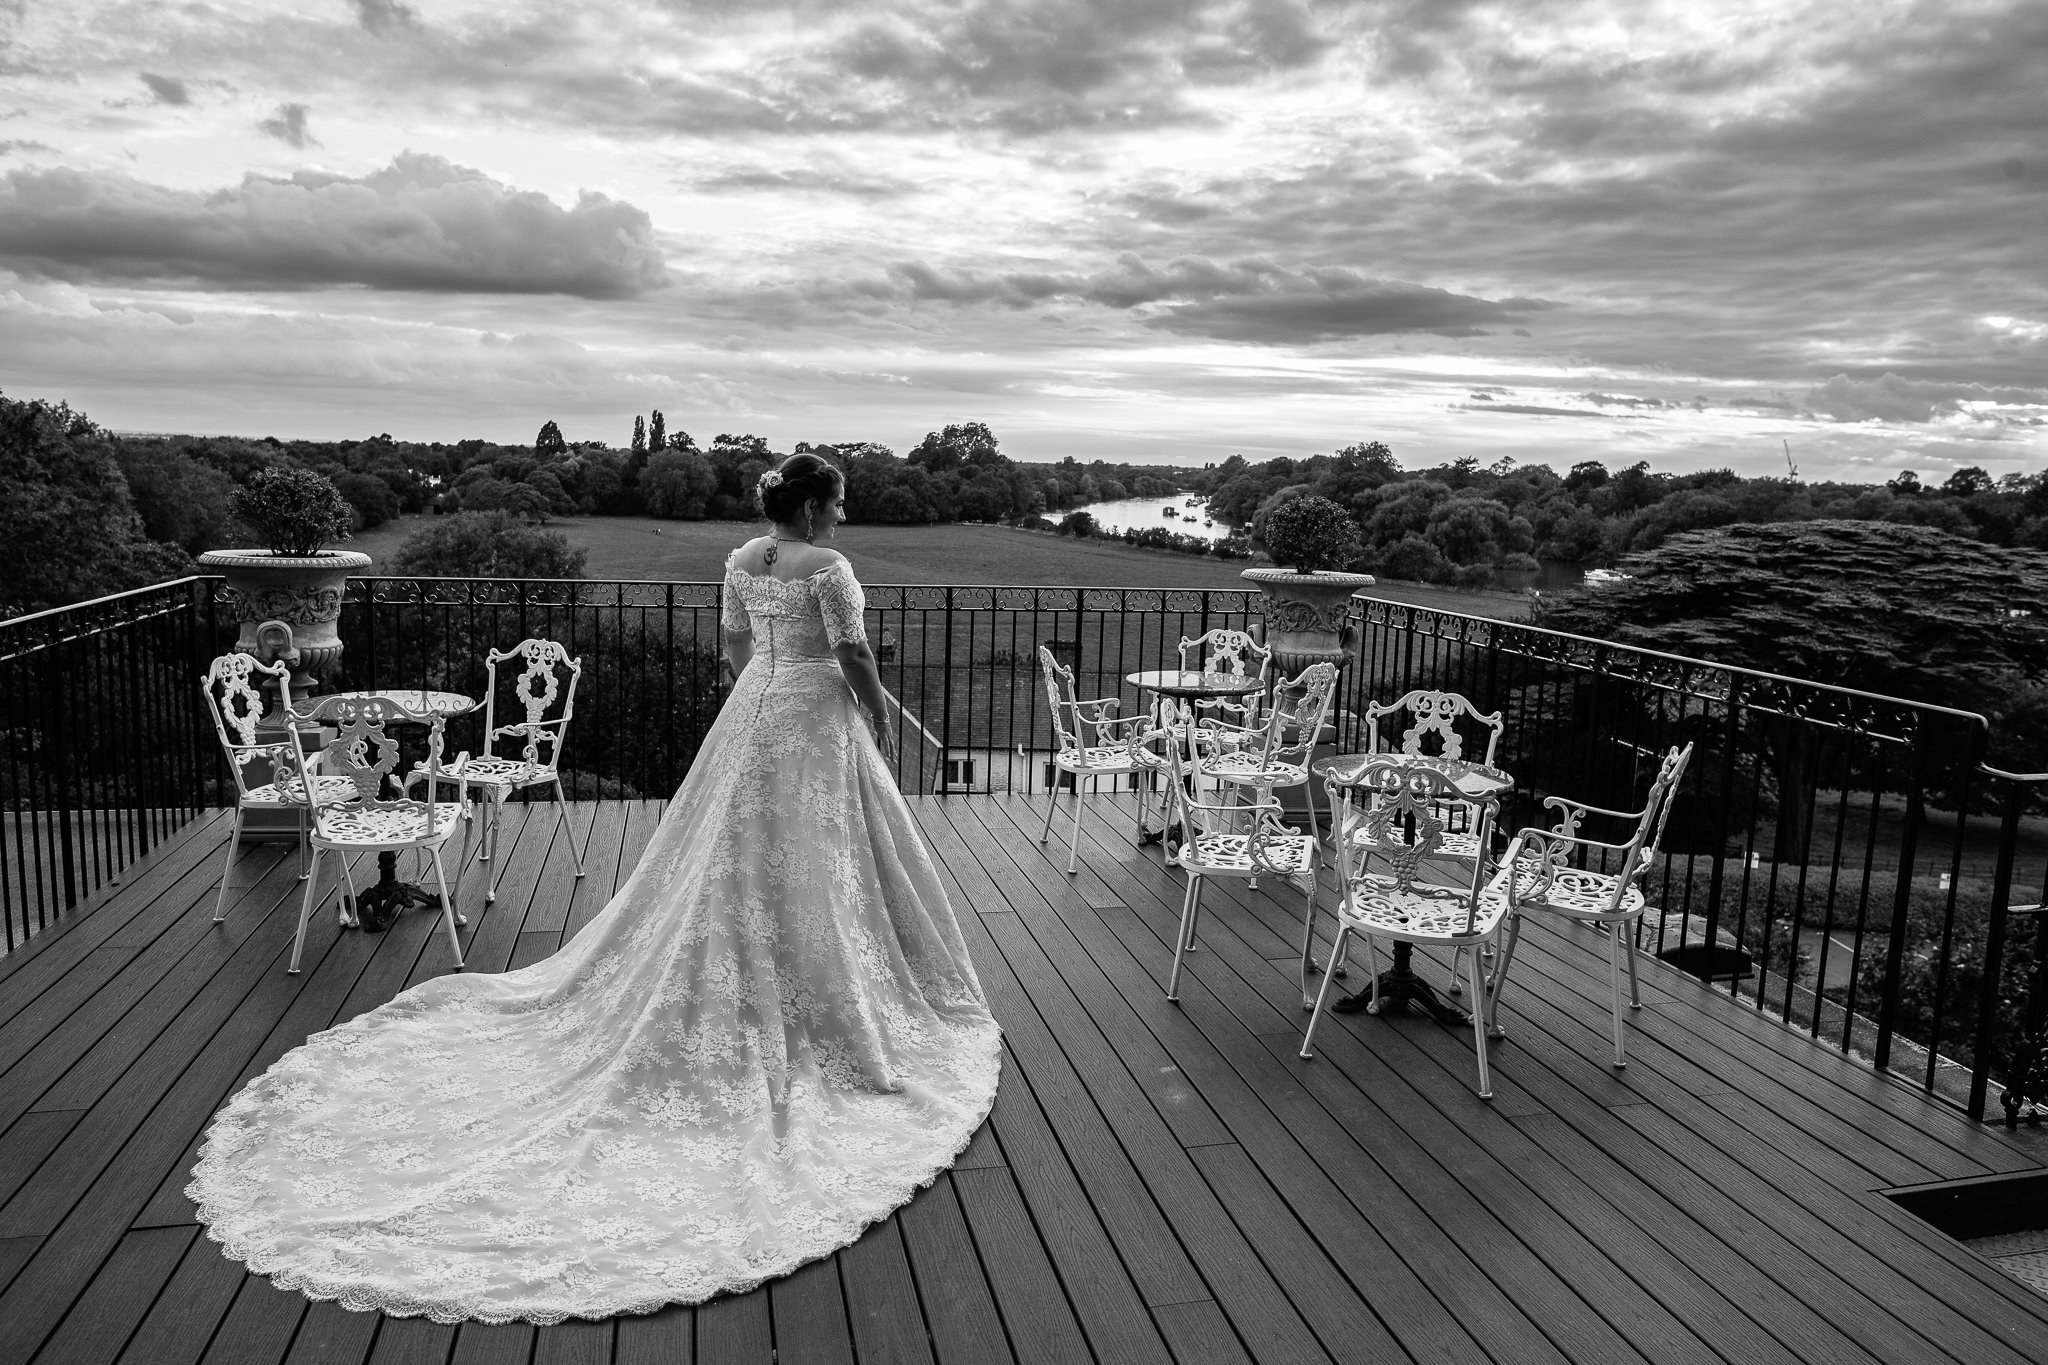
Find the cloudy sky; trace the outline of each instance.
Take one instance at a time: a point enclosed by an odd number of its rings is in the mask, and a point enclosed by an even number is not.
[[[1014,457],[1177,461],[1301,455],[1380,438],[1411,468],[1461,456],[1782,472],[1853,479],[2048,468],[2048,5],[2036,0],[1698,0],[1694,3],[1245,0],[573,0],[0,0],[0,390],[68,400],[117,430],[525,441],[550,417],[572,438],[625,442],[634,412],[664,408],[672,430],[907,446],[946,421],[986,420]]]

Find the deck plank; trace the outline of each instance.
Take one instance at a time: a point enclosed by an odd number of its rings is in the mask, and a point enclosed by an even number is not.
[[[220,860],[229,827],[227,811],[217,811],[190,823],[125,870],[121,878],[106,885],[26,943],[0,957],[0,1021],[70,970],[83,955],[103,945],[133,919],[150,911],[163,891],[211,859]],[[176,912],[182,912],[184,898],[179,896]]]
[[[251,1280],[240,1264],[220,1256],[218,1246],[186,1227],[187,1248],[170,1279],[119,1358],[134,1365],[188,1365],[202,1359],[246,1280],[290,1307],[291,1329],[295,1329],[306,1305],[302,1297],[270,1291],[266,1283]],[[242,1358],[276,1362],[289,1341],[289,1330],[273,1351],[259,1350],[256,1343],[241,1348]],[[228,1340],[241,1341],[249,1325],[245,1320]]]
[[[937,1358],[948,1365],[1014,1365],[1015,1359],[1006,1340],[992,1284],[969,1231],[950,1172],[941,1174],[897,1215]]]
[[[951,1176],[973,1237],[988,1272],[988,1278],[1012,1348],[1024,1351],[1019,1364],[1090,1365],[1094,1360],[1084,1328],[1061,1283],[1044,1242],[1008,1167],[958,1171]]]
[[[122,1236],[108,1259],[42,1347],[42,1358],[67,1365],[110,1365],[168,1281],[195,1234],[189,1229],[155,1229],[130,1232]]]
[[[254,845],[239,856],[227,925],[209,919],[226,827],[219,816],[175,833],[82,909],[0,962],[0,1360],[343,1365],[371,1362],[934,1361],[941,1365],[1127,1361],[1478,1360],[2021,1362],[2038,1359],[2048,1302],[1894,1207],[1874,1187],[2044,1165],[2048,1135],[1993,1131],[1659,963],[1647,963],[1626,1072],[1608,1068],[1606,965],[1593,937],[1532,921],[1504,1009],[1493,1105],[1475,1099],[1470,1034],[1412,1018],[1331,1017],[1313,1063],[1295,1059],[1302,1019],[1294,973],[1300,901],[1280,888],[1216,887],[1176,1006],[1162,998],[1181,881],[1134,838],[1130,796],[1084,802],[1080,874],[1067,875],[1064,837],[1039,845],[1045,799],[1002,796],[914,800],[1009,1044],[996,1112],[946,1174],[852,1247],[752,1293],[616,1322],[497,1327],[381,1318],[275,1290],[205,1240],[182,1193],[204,1124],[230,1093],[305,1038],[450,968],[436,917],[411,914],[381,937],[338,931],[329,904],[314,918],[303,976],[282,972],[300,887],[288,848]],[[501,894],[487,907],[474,867],[458,895],[471,970],[502,971],[549,955],[607,904],[660,824],[662,800],[570,803],[588,874],[579,880],[548,802],[509,804]]]
[[[842,1289],[838,1255],[825,1257],[766,1287],[770,1302],[777,1365],[854,1365],[855,1357],[845,1294]]]
[[[652,1314],[620,1320],[615,1347],[615,1365],[692,1365],[696,1359],[695,1348],[696,1308],[672,1306]]]
[[[240,1278],[240,1289],[204,1355],[196,1358],[208,1365],[273,1365],[285,1356],[308,1313],[309,1305],[297,1292],[277,1290],[265,1280],[244,1274]],[[138,1354],[136,1365],[158,1361],[173,1365],[172,1357]]]
[[[836,1254],[844,1291],[843,1310],[852,1332],[851,1344],[862,1362],[887,1362],[891,1365],[929,1365],[933,1357],[898,1217],[893,1216],[875,1225],[865,1236]],[[778,1307],[778,1347],[781,1339]]]
[[[699,1306],[696,1312],[696,1357],[710,1365],[774,1365],[774,1347],[769,1294],[761,1289],[748,1294],[724,1296]]]

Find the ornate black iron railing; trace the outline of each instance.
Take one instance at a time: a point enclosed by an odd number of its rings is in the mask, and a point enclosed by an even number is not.
[[[1507,719],[1500,760],[1518,779],[1507,823],[1538,822],[1546,794],[1631,809],[1664,748],[1689,741],[1696,749],[1662,858],[1645,887],[1655,907],[1644,942],[1748,1003],[1979,1115],[2024,1039],[2041,1035],[2048,958],[2032,927],[2044,917],[2010,919],[2008,906],[2048,898],[2048,822],[2042,815],[2043,778],[1986,768],[1986,722],[1970,713],[1733,669],[1504,622],[1358,598],[1358,647],[1344,677],[1336,746],[1358,747],[1362,707],[1420,686],[1458,690]],[[219,580],[191,579],[0,624],[0,800],[5,806],[0,881],[8,949],[90,896],[183,820],[228,798],[224,771],[195,686],[206,659],[232,643]],[[435,687],[482,695],[484,651],[534,634],[560,639],[586,662],[564,773],[576,797],[664,795],[680,782],[725,696],[716,584],[367,578],[350,581],[339,628],[347,651],[328,687]],[[1178,642],[1212,628],[1258,626],[1265,599],[1253,590],[882,586],[869,587],[869,632],[906,717],[899,781],[908,793],[1050,790],[1050,729],[1036,654],[1042,644],[1075,668],[1084,694],[1120,696],[1127,715],[1147,704],[1124,676],[1176,663]],[[475,748],[480,738],[456,725],[451,745]]]

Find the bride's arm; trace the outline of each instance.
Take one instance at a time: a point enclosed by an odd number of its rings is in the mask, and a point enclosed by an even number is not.
[[[864,639],[836,644],[834,649],[844,677],[874,722],[877,741],[885,756],[893,760],[897,753],[897,738],[892,700],[882,683],[872,650]]]
[[[722,631],[724,651],[735,679],[744,671],[754,652],[753,636],[750,629],[737,631],[727,628]]]

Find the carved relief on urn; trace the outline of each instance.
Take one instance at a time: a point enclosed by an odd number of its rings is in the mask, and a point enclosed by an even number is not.
[[[1240,575],[1268,594],[1263,643],[1273,650],[1277,677],[1294,677],[1311,664],[1328,661],[1341,670],[1348,664],[1358,644],[1358,627],[1349,620],[1351,595],[1376,583],[1371,575],[1329,571],[1303,573],[1285,569],[1248,569]]]
[[[337,630],[346,578],[371,567],[370,556],[354,551],[329,551],[307,556],[280,556],[254,549],[209,551],[199,556],[200,565],[223,574],[238,635],[235,648],[253,654],[258,652],[257,628],[264,622],[278,620],[289,624],[300,659],[290,681],[295,696],[305,696],[341,656],[343,645]]]

